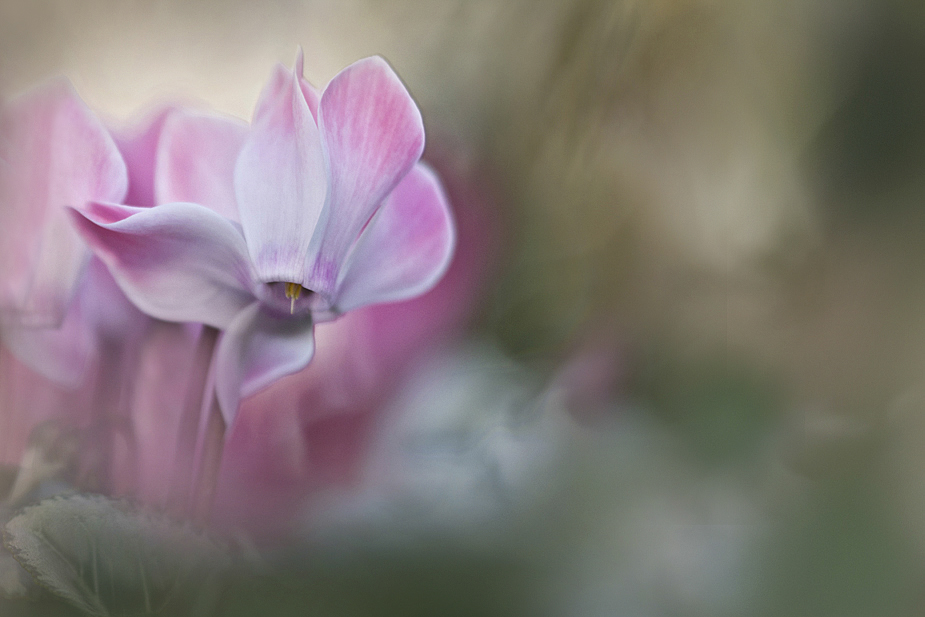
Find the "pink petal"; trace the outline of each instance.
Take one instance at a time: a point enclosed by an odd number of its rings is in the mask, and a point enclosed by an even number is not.
[[[127,169],[112,138],[99,121],[86,107],[66,80],[56,80],[15,100],[0,113],[0,231],[0,305],[6,320],[35,325],[55,325],[63,319],[66,306],[87,256],[86,248],[69,223],[63,206],[81,206],[89,200],[121,201],[127,192]]]
[[[82,319],[92,328],[97,346],[107,343],[128,344],[134,334],[148,325],[150,318],[139,310],[125,295],[104,263],[100,259],[93,257],[88,264],[77,300]]]
[[[278,64],[274,67],[274,71],[268,84],[264,87],[254,113],[254,122],[262,119],[265,114],[272,114],[276,108],[275,102],[291,88],[291,82],[294,76],[298,78],[298,82],[313,117],[317,119],[317,114],[320,98],[319,92],[303,77],[304,54],[300,46],[297,51],[296,61],[292,70],[287,69],[284,65]]]
[[[3,334],[3,341],[19,360],[44,377],[66,388],[76,388],[82,383],[90,362],[106,341],[126,340],[146,325],[147,318],[131,304],[119,288],[106,268],[98,259],[91,259],[80,279],[75,297],[69,305],[61,325],[55,328],[7,328]]]
[[[391,67],[381,57],[372,57],[357,62],[340,72],[328,85],[322,95],[319,113],[319,123],[330,173],[330,187],[323,222],[323,234],[319,234],[307,263],[309,274],[307,288],[330,295],[336,281],[338,268],[366,224],[384,199],[419,159],[424,147],[424,131],[421,115],[413,100]]]
[[[65,388],[76,388],[82,383],[85,372],[94,349],[93,334],[78,312],[72,310],[67,312],[60,325],[54,328],[42,327],[34,328],[16,327],[4,329],[3,343],[18,360],[43,377]]]
[[[138,124],[112,131],[113,136],[128,168],[128,191],[123,203],[135,206],[152,207],[156,204],[154,194],[156,153],[159,145],[165,120],[174,112],[174,108],[166,107],[157,111]]]
[[[298,371],[308,365],[314,352],[313,326],[310,315],[300,318],[276,317],[264,311],[259,303],[255,302],[240,312],[223,334],[216,351],[216,366],[215,387],[221,409],[227,425],[231,426],[237,412],[240,399],[252,395],[284,376]]]
[[[250,254],[260,281],[304,283],[304,260],[324,203],[327,182],[319,133],[311,108],[313,91],[297,73],[277,67],[273,77],[265,88],[255,113],[251,130],[244,142],[235,170],[235,189],[240,217]]]
[[[452,256],[455,243],[455,229],[450,209],[439,180],[431,169],[419,163],[391,193],[362,234],[341,272],[336,302],[339,311],[347,311],[364,305],[408,299],[421,294],[433,287],[447,269]]]
[[[226,328],[238,313],[254,300],[251,284],[251,273],[243,236],[235,224],[205,207],[194,204],[167,204],[148,209],[97,203],[91,203],[86,211],[71,210],[73,221],[96,254],[104,261],[129,299],[145,313],[165,321],[198,322],[220,328]]]
[[[355,484],[368,456],[370,441],[381,427],[379,412],[418,358],[461,336],[467,324],[483,303],[491,275],[499,260],[502,226],[498,218],[498,198],[492,176],[473,166],[454,149],[441,159],[440,173],[453,208],[458,242],[450,268],[434,289],[410,301],[373,305],[346,313],[337,320],[315,325],[315,355],[306,369],[284,378],[243,402],[225,447],[213,521],[227,529],[244,528],[259,542],[278,540],[291,530],[291,522],[320,491],[338,490]]]
[[[155,202],[159,204],[178,202],[187,202],[201,204],[232,220],[239,220],[234,191],[234,170],[236,161],[247,134],[247,125],[243,122],[232,118],[179,109],[166,119],[159,145],[156,164]]]

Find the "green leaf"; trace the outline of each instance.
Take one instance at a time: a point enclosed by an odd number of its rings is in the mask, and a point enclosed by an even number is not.
[[[20,564],[43,586],[91,615],[144,615],[158,612],[214,573],[228,566],[229,557],[224,547],[189,526],[161,516],[139,510],[125,503],[94,495],[72,495],[53,498],[27,508],[7,524],[4,530],[4,544]]]

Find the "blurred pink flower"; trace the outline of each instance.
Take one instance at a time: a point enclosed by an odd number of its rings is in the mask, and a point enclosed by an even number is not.
[[[128,169],[110,133],[84,104],[66,79],[57,79],[37,87],[5,104],[0,113],[0,331],[4,348],[0,353],[0,457],[6,463],[18,463],[33,427],[49,419],[62,418],[72,426],[92,424],[95,413],[108,401],[117,406],[122,382],[117,375],[107,375],[104,383],[92,367],[105,348],[121,340],[135,318],[145,319],[125,298],[103,265],[91,259],[91,253],[72,226],[64,207],[84,204],[90,200],[123,200],[128,188]]]
[[[106,174],[119,167],[124,202],[151,208],[162,199],[154,187],[157,163],[168,159],[174,132],[164,130],[167,120],[195,113],[174,107],[164,108],[139,123],[107,132],[63,79],[40,87],[16,100],[4,110],[3,154],[14,164],[3,173],[3,215],[14,224],[0,230],[0,249],[14,249],[34,240],[35,260],[21,260],[21,270],[2,269],[0,284],[10,288],[18,277],[51,280],[41,269],[54,261],[41,251],[55,251],[61,245],[79,255],[73,262],[81,266],[69,297],[65,292],[68,279],[60,278],[57,310],[63,310],[59,320],[33,318],[18,306],[4,305],[3,340],[5,349],[0,352],[0,463],[17,464],[24,457],[35,428],[53,423],[60,431],[84,441],[76,464],[96,479],[84,488],[136,495],[149,503],[164,504],[172,481],[177,472],[180,420],[189,391],[199,327],[155,321],[142,313],[126,298],[103,263],[94,257],[72,228],[63,206],[82,205],[82,199],[117,198],[117,192],[83,190],[94,183],[106,185]],[[98,170],[92,161],[103,158],[108,163]],[[54,157],[72,157],[74,161],[57,162]],[[56,146],[43,140],[62,139]]]
[[[19,464],[35,427],[53,422],[62,432],[86,440],[78,465],[95,478],[86,488],[106,490],[135,483],[134,438],[128,409],[136,370],[152,321],[129,302],[103,264],[93,256],[72,226],[64,208],[95,199],[119,200],[148,193],[144,177],[151,176],[152,157],[136,155],[146,143],[157,143],[162,117],[146,124],[140,133],[114,137],[86,107],[66,80],[60,79],[38,87],[8,104],[3,110],[0,218],[6,225],[0,229],[0,287],[7,292],[0,301],[3,310],[2,333],[4,351],[0,352],[0,462]]]
[[[244,401],[227,443],[219,487],[215,520],[225,526],[241,526],[261,535],[285,529],[305,496],[326,486],[349,484],[364,458],[372,422],[415,358],[459,335],[475,311],[498,246],[498,223],[485,175],[462,167],[456,147],[439,167],[447,177],[449,195],[459,202],[453,223],[436,176],[418,161],[421,143],[406,151],[406,173],[396,187],[353,187],[349,203],[373,190],[388,192],[377,214],[367,214],[357,230],[364,248],[346,252],[326,279],[307,262],[303,280],[318,280],[324,295],[306,308],[307,298],[270,298],[279,321],[289,320],[289,308],[306,309],[310,321],[325,320],[366,301],[389,302],[356,310],[316,327],[316,356],[311,366]],[[41,330],[46,344],[33,346],[33,369],[0,350],[0,462],[18,463],[33,426],[50,418],[63,418],[85,438],[80,458],[93,458],[106,451],[104,460],[79,463],[84,467],[110,466],[110,481],[99,489],[136,496],[147,504],[170,507],[177,505],[177,478],[189,472],[189,405],[201,392],[195,376],[209,361],[198,356],[200,326],[145,318],[129,304],[101,262],[91,261],[56,329]],[[364,93],[352,91],[355,79],[372,86],[378,100],[390,92],[421,122],[416,109],[388,66],[374,58],[344,70],[319,97],[301,77],[301,58],[294,73],[278,68],[263,95],[251,130],[241,121],[189,109],[166,107],[130,130],[113,130],[113,139],[128,170],[127,196],[98,198],[89,215],[98,217],[94,235],[129,235],[115,229],[129,221],[145,221],[142,210],[179,202],[202,205],[195,216],[221,220],[237,233],[252,275],[281,262],[247,251],[254,246],[277,246],[265,231],[279,222],[248,219],[239,211],[243,192],[276,186],[288,156],[250,175],[257,189],[236,187],[236,159],[287,134],[293,142],[298,117],[334,142],[352,139],[331,120],[325,125],[326,105],[347,105]],[[82,360],[91,369],[65,389],[33,370],[49,371],[53,357],[66,358],[83,349],[62,347],[66,341],[86,341],[90,350],[122,348],[103,363],[95,351]],[[335,198],[356,182],[325,168],[326,187],[315,228],[333,229],[358,224],[336,220],[324,213],[345,207]],[[289,210],[298,209],[297,199],[307,199],[301,186],[276,195]],[[290,170],[290,178],[312,167],[311,152],[299,159],[299,144],[288,144],[301,168]],[[344,248],[319,239],[310,248],[316,256],[335,255]],[[420,236],[430,239],[432,250],[421,256],[404,248],[420,248]],[[446,268],[446,276],[430,291],[414,299],[400,301],[432,284]],[[349,156],[362,156],[348,147],[339,159],[353,165]],[[460,236],[450,265],[454,230]],[[252,152],[257,170],[266,158]],[[356,124],[364,119],[340,108]],[[271,196],[253,196],[254,205]]]
[[[64,206],[82,206],[89,201],[119,202],[126,196],[128,181],[126,165],[108,131],[84,104],[66,79],[58,79],[37,88],[13,100],[0,111],[0,295],[0,317],[4,326],[55,327],[61,323],[90,253],[68,220]]]
[[[169,203],[148,209],[96,202],[75,213],[74,221],[132,301],[149,315],[169,321],[203,323],[224,331],[216,349],[215,391],[227,424],[231,424],[241,399],[306,366],[313,355],[313,325],[360,306],[415,297],[433,286],[445,271],[454,246],[453,221],[437,177],[418,161],[425,141],[420,112],[392,69],[379,57],[364,59],[339,72],[320,95],[302,77],[301,51],[293,72],[278,66],[258,103],[253,122],[239,149],[241,126],[212,117],[184,117],[188,132],[168,132],[172,118],[166,118],[163,133],[180,136],[162,168],[158,160],[153,182],[155,195],[197,199],[207,204]],[[203,161],[199,167],[186,165],[187,160]]]
[[[80,99],[68,81],[59,78],[38,87],[9,102],[0,112],[0,331],[4,344],[18,359],[51,380],[74,389],[81,383],[91,358],[97,353],[98,334],[115,329],[134,311],[103,268],[88,266],[90,252],[70,223],[65,208],[96,200],[122,201],[128,189],[128,169],[110,133]]]

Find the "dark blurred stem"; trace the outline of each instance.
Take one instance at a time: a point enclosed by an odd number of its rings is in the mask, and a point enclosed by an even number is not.
[[[9,455],[10,445],[12,438],[12,410],[14,406],[14,401],[12,389],[12,362],[10,362],[7,349],[0,344],[0,461],[5,461]]]
[[[197,436],[194,446],[191,469],[192,484],[187,503],[189,513],[197,523],[205,525],[209,522],[220,470],[225,438],[225,424],[215,391],[215,351],[219,333],[215,328],[203,326],[200,348],[204,355],[202,359],[206,359],[205,352],[209,352],[205,364],[207,368],[198,397],[200,402],[196,428],[188,433]],[[191,389],[190,393],[195,395],[195,390]]]
[[[115,440],[125,418],[119,413],[123,411],[121,404],[125,399],[126,375],[129,370],[126,365],[125,350],[120,344],[104,343],[101,348],[92,405],[93,418],[86,434],[95,456],[81,474],[78,483],[85,489],[98,492],[111,493],[114,489]]]
[[[211,386],[206,394],[208,402],[203,410],[207,415],[206,422],[201,440],[201,447],[197,448],[199,452],[195,485],[191,495],[190,507],[194,520],[203,525],[209,522],[217,485],[225,439],[225,422],[220,410],[214,391]]]
[[[192,365],[192,369],[178,429],[178,440],[174,465],[171,492],[171,508],[180,513],[192,502],[193,497],[191,493],[194,467],[196,463],[196,452],[204,398],[207,385],[209,372],[219,332],[216,328],[209,326],[202,326]]]

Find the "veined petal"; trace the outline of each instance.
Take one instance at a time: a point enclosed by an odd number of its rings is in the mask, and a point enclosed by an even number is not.
[[[383,200],[419,159],[424,147],[424,131],[421,115],[415,103],[391,67],[381,57],[371,57],[354,63],[334,77],[322,94],[319,112],[319,124],[329,170],[330,185],[321,233],[317,235],[306,265],[309,274],[307,287],[326,294],[333,291],[338,269],[362,230]]]
[[[241,222],[258,278],[264,282],[278,281],[302,284],[304,280],[304,260],[324,204],[327,182],[319,133],[310,105],[313,91],[295,71],[287,72],[279,66],[261,96],[250,131],[245,140],[234,171],[234,186]]]
[[[155,179],[155,200],[158,204],[184,202],[201,204],[234,221],[239,220],[234,191],[234,172],[236,161],[247,134],[247,123],[232,118],[187,110],[179,110],[169,115],[165,122],[157,152]]]
[[[335,302],[341,312],[370,304],[403,300],[422,294],[433,286],[445,272],[450,262],[455,244],[455,228],[450,208],[438,178],[430,168],[419,162],[391,193],[362,234],[342,270]]]
[[[310,315],[297,318],[280,318],[263,311],[259,303],[255,302],[241,311],[224,332],[216,350],[215,383],[217,398],[227,425],[232,426],[240,400],[268,386],[279,378],[298,371],[308,365],[314,353],[313,323]]]
[[[91,202],[86,211],[70,210],[76,225],[93,250],[108,267],[119,285],[131,301],[144,312],[156,318],[168,321],[204,323],[219,328],[226,328],[238,313],[254,300],[250,267],[243,236],[235,224],[203,206],[183,203],[167,204],[148,209]]]
[[[89,200],[121,201],[126,194],[128,181],[126,166],[111,136],[80,99],[68,81],[62,79],[54,81],[11,102],[0,115],[0,304],[6,321],[20,324],[53,326],[60,323],[80,272],[87,259],[86,248],[70,224],[64,206],[81,206]]]

